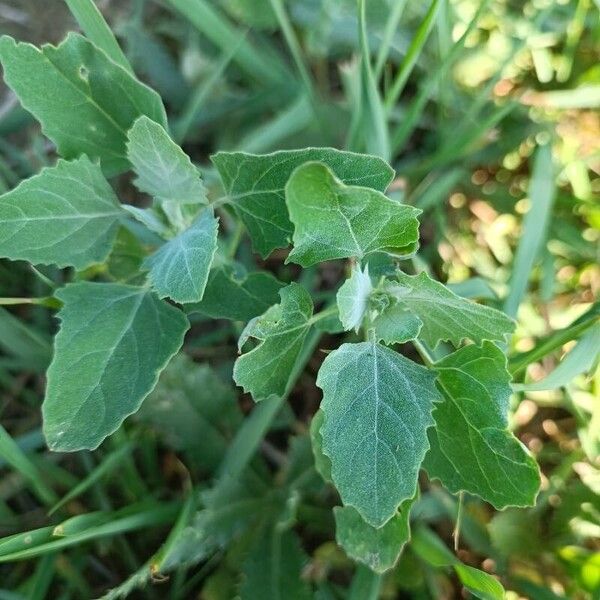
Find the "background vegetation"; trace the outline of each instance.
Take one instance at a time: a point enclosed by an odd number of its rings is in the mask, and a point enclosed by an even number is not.
[[[461,505],[435,483],[427,484],[412,517],[416,536],[393,571],[380,578],[354,565],[336,545],[331,510],[337,498],[313,470],[308,429],[321,397],[313,381],[326,349],[338,347],[341,337],[324,334],[280,413],[270,422],[256,416],[252,401],[229,383],[241,324],[195,315],[185,348],[189,358],[173,363],[142,411],[96,451],[52,455],[42,440],[40,407],[56,321],[48,307],[22,302],[0,310],[0,599],[94,598],[116,588],[108,597],[228,599],[243,591],[249,570],[262,568],[247,556],[248,536],[239,535],[223,550],[195,537],[194,515],[199,507],[220,507],[211,484],[225,466],[241,477],[249,463],[275,502],[289,504],[302,540],[302,576],[320,598],[455,598],[465,594],[453,571],[440,566],[438,542],[457,549],[459,560],[498,576],[513,599],[600,598],[600,372],[596,369],[600,339],[598,317],[600,210],[600,6],[592,0],[516,2],[499,0],[368,0],[361,33],[355,0],[133,0],[98,2],[138,75],[162,94],[175,137],[206,174],[207,185],[217,186],[207,156],[217,150],[240,149],[255,152],[310,146],[330,146],[379,154],[397,169],[392,194],[423,210],[421,248],[415,264],[470,297],[487,299],[519,320],[509,351],[514,380],[512,427],[540,464],[544,482],[535,508],[497,512],[476,498],[464,497]],[[3,86],[0,95],[0,193],[55,161],[54,150],[12,94]],[[1,0],[0,29],[22,40],[53,43],[78,26],[68,10],[82,4],[75,1]],[[72,277],[70,272],[0,261],[0,297],[41,298]],[[265,268],[287,283],[299,275],[294,265],[283,266],[283,251],[262,262],[253,255],[245,234],[223,210],[220,221],[229,240],[221,253],[250,269]],[[304,271],[303,281],[320,301],[331,298],[345,273],[334,263]],[[218,442],[207,443],[209,426],[199,418],[197,407],[218,398],[231,409],[214,411]],[[144,201],[125,177],[116,182],[122,198],[140,206]],[[113,268],[125,268],[138,257],[124,252],[114,256]],[[60,539],[47,542],[48,532],[59,526]]]

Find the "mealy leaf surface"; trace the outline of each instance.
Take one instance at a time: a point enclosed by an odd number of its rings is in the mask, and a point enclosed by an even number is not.
[[[339,289],[336,296],[339,318],[345,330],[353,329],[358,330],[362,322],[363,318],[368,306],[369,297],[373,288],[367,267],[363,272],[359,266],[355,266],[352,270],[351,275],[342,285]]]
[[[393,517],[401,503],[415,494],[419,468],[429,446],[425,430],[434,423],[431,414],[433,403],[440,398],[435,385],[435,374],[386,347],[374,342],[365,342],[356,344],[344,344],[327,356],[318,374],[317,384],[323,391],[322,409],[325,416],[321,431],[324,452],[332,461],[332,477],[344,504],[355,507],[365,521],[374,527],[380,527]]]
[[[377,573],[382,573],[394,567],[405,545],[410,539],[409,515],[413,502],[412,498],[402,503],[398,511],[383,527],[377,528],[373,527],[364,521],[357,510],[349,506],[333,508],[336,525],[336,541],[352,559],[361,562]]]
[[[350,257],[361,258],[370,253],[381,251],[397,256],[408,256],[415,252],[418,246],[418,215],[420,211],[390,198],[378,191],[367,187],[345,184],[322,162],[309,162],[296,169],[286,184],[285,195],[291,221],[294,225],[293,243],[294,247],[287,260],[306,267],[322,261]]]
[[[61,267],[72,266],[80,270],[92,264],[103,262],[109,253],[116,234],[119,219],[124,213],[112,189],[104,177],[99,166],[83,156],[73,161],[59,160],[56,166],[44,168],[40,173],[22,182],[15,188],[0,197],[0,255],[14,260],[21,259],[37,264],[55,264]]]
[[[398,271],[393,282],[387,282],[387,289],[400,306],[405,308],[423,323],[419,335],[428,345],[435,347],[440,340],[447,340],[457,345],[466,338],[478,343],[484,340],[493,340],[504,341],[505,337],[513,331],[515,326],[513,320],[500,311],[471,301],[456,295],[439,282],[432,279],[424,272],[413,276]]]
[[[183,151],[171,138],[164,127],[145,116],[141,116],[128,132],[127,155],[137,176],[134,182],[137,188],[153,197],[162,208],[175,228],[180,231],[189,225],[190,214],[194,214],[192,206],[206,203],[206,192],[198,170]]]
[[[208,278],[210,269],[217,246],[218,220],[214,215],[211,208],[204,208],[197,219],[189,228],[167,242],[144,261],[144,267],[149,269],[149,277],[155,290],[161,298],[168,297],[179,303],[198,302],[202,299]]]
[[[261,316],[250,321],[241,336],[239,344],[240,349],[250,337],[259,341],[257,346],[237,359],[234,366],[233,377],[237,384],[252,395],[256,402],[273,395],[281,396],[285,391],[288,380],[309,328],[313,310],[313,305],[309,294],[302,286],[293,283],[279,291],[281,303],[272,307]]]
[[[183,313],[161,300],[148,289],[119,284],[82,282],[67,285],[55,294],[64,304],[58,315],[62,324],[55,340],[54,357],[48,371],[46,397],[43,405],[44,433],[49,447],[56,451],[72,451],[95,448],[109,435],[115,431],[126,417],[137,411],[142,401],[155,386],[160,372],[182,345],[184,335],[189,325]]]
[[[388,164],[378,157],[341,151],[330,148],[305,148],[307,149],[281,151],[264,155],[258,155],[241,152],[220,152],[210,157],[219,173],[230,202],[248,230],[255,250],[266,258],[274,249],[288,246],[293,230],[285,202],[285,186],[292,172],[299,166],[308,161],[319,161],[329,166],[338,179],[348,184],[357,185],[384,191],[392,180],[394,172]]]
[[[310,437],[315,467],[317,471],[326,482],[332,482],[331,471],[331,462],[328,456],[324,455],[322,447],[323,443],[320,430],[324,421],[324,413],[320,408],[314,415],[311,421],[310,428]]]
[[[25,109],[32,113],[41,124],[43,132],[55,143],[61,156],[68,159],[75,158],[84,153],[93,158],[99,158],[106,176],[111,176],[127,170],[129,166],[125,145],[129,128],[139,116],[146,115],[158,123],[166,126],[166,114],[159,95],[110,59],[105,53],[79,34],[70,33],[57,47],[48,44],[38,48],[28,43],[17,42],[9,36],[0,37],[0,58],[4,71],[4,80],[15,92]]]
[[[279,299],[279,291],[284,285],[269,273],[264,271],[247,273],[243,272],[230,265],[222,265],[211,270],[202,301],[186,308],[191,311],[198,311],[214,318],[224,318],[232,320],[247,321],[263,313],[271,306],[277,303]]]
[[[466,491],[482,498],[500,509],[510,505],[527,506],[534,503],[540,484],[540,477],[537,465],[526,449],[507,428],[507,414],[509,398],[511,393],[510,376],[506,368],[506,358],[500,349],[490,342],[484,342],[482,346],[469,345],[446,357],[434,365],[444,398],[436,407],[433,414],[436,424],[428,433],[431,448],[424,461],[424,467],[431,477],[439,479],[450,492]]]

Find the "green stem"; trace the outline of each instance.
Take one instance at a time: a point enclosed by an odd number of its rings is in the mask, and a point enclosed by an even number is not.
[[[51,308],[60,308],[62,305],[60,301],[52,297],[34,298],[3,297],[5,298],[0,298],[0,306],[7,306],[27,304],[43,306]]]
[[[237,252],[238,247],[243,237],[244,229],[245,229],[243,224],[241,221],[237,221],[236,226],[232,234],[228,247],[227,254],[230,259],[234,259]]]
[[[423,361],[427,367],[432,367],[435,361],[434,361],[433,357],[430,352],[423,343],[416,339],[412,341],[413,345],[421,357]]]

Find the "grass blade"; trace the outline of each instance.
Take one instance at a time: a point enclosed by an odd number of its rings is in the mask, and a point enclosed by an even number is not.
[[[363,115],[365,119],[367,135],[366,141],[367,151],[389,161],[390,157],[390,149],[389,134],[386,116],[372,70],[368,42],[366,20],[366,0],[358,0],[359,14],[359,32],[361,56],[361,82],[362,94],[364,101],[362,105],[364,111]]]
[[[129,72],[133,74],[133,70],[127,58],[121,49],[114,35],[98,9],[92,0],[65,0],[71,12],[87,37],[92,42],[106,53],[111,59]]]
[[[234,26],[209,3],[205,0],[166,0],[175,8],[201,33],[224,52],[228,52],[232,47],[237,45],[243,33]],[[234,62],[252,79],[256,79],[264,83],[280,83],[290,77],[285,68],[279,61],[275,62],[272,57],[259,50],[246,39],[241,42],[240,52],[235,53]]]
[[[385,64],[388,59],[391,45],[393,38],[407,3],[407,0],[396,0],[391,10],[391,12],[387,20],[384,32],[379,49],[374,69],[374,74],[376,81],[380,79]]]
[[[510,316],[516,316],[518,308],[526,292],[530,276],[541,249],[546,239],[556,189],[555,184],[551,145],[540,146],[535,155],[528,195],[531,202],[531,207],[524,219],[522,235],[515,256],[509,294],[504,303],[504,311]]]
[[[127,444],[112,453],[95,469],[82,481],[68,492],[60,501],[51,508],[48,514],[51,515],[64,505],[85,492],[93,485],[117,467],[125,456],[131,451],[131,444]]]
[[[0,539],[0,563],[22,560],[44,555],[89,541],[120,534],[142,528],[151,527],[157,527],[171,522],[180,509],[180,503],[174,502],[150,508],[130,507],[126,511],[132,513],[135,508],[139,511],[122,517],[117,513],[106,516],[107,522],[83,530],[68,536],[56,538],[50,531],[51,539],[38,545],[33,545],[27,542],[27,538],[36,532],[29,532],[12,536],[9,542],[14,543],[21,539],[27,548],[9,553],[3,553],[4,545]],[[47,536],[48,529],[55,531],[54,527],[39,529],[40,537]]]
[[[392,144],[392,151],[395,153],[401,149],[412,133],[419,122],[424,109],[434,88],[447,72],[454,61],[460,54],[468,37],[476,26],[480,18],[487,8],[491,0],[484,0],[479,6],[475,14],[459,40],[453,45],[449,53],[421,87],[418,94],[411,104],[401,123],[396,129],[391,136]]]
[[[406,55],[389,91],[386,95],[385,102],[385,108],[388,114],[399,98],[420,54],[433,26],[440,4],[440,0],[433,0],[410,45]]]
[[[29,483],[30,487],[37,497],[45,504],[54,504],[58,499],[56,495],[44,482],[44,478],[42,474],[0,424],[0,457],[24,477]]]

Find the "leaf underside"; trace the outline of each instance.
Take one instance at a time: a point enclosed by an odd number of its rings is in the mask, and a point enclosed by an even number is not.
[[[198,170],[191,162],[189,158],[173,140],[161,125],[142,115],[134,124],[128,133],[127,154],[137,176],[134,183],[139,190],[152,196],[158,203],[173,202],[179,204],[206,204],[206,192]]]
[[[149,269],[149,276],[153,286],[161,298],[168,297],[179,303],[198,302],[202,299],[208,278],[210,269],[217,246],[218,222],[210,208],[205,208],[195,222],[186,230],[167,242],[144,261],[144,267]]]
[[[336,525],[336,541],[352,559],[361,562],[377,573],[382,573],[394,567],[405,545],[410,539],[409,515],[414,499],[409,499],[402,503],[398,511],[383,527],[375,528],[365,522],[353,507],[334,507],[334,514]]]

